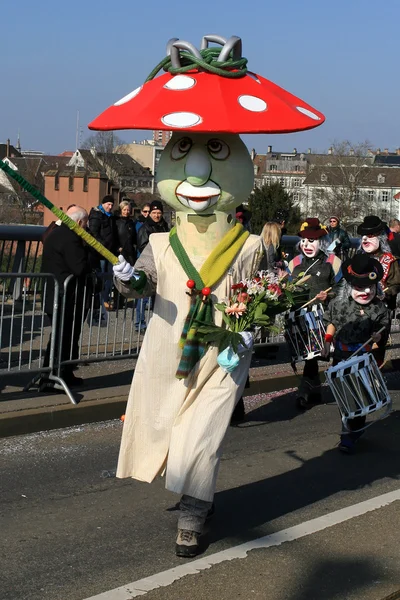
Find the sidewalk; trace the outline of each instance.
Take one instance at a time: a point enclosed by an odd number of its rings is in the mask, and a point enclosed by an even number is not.
[[[73,405],[64,393],[38,393],[36,391],[24,392],[20,390],[32,379],[33,374],[12,374],[4,376],[0,385],[0,437],[18,435],[94,422],[120,418],[124,413],[136,360],[123,360],[93,363],[80,367],[76,374],[84,379],[84,387],[71,389],[79,404]],[[298,364],[298,375],[294,374],[289,362],[286,344],[258,348],[254,353],[250,373],[250,386],[244,390],[244,397],[252,397],[252,405],[255,396],[297,387],[304,363]],[[393,344],[386,354],[388,359],[399,357],[400,332],[393,335]],[[323,373],[327,367],[327,363],[321,363],[320,368],[321,380],[325,381]],[[388,365],[392,372],[391,377],[397,379],[398,371],[394,371],[392,363]]]

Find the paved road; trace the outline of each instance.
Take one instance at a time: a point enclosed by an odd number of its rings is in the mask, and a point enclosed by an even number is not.
[[[121,428],[121,423],[114,421],[75,428],[0,440],[0,532],[0,600],[82,600],[183,564],[174,555],[176,513],[169,510],[178,499],[164,489],[162,479],[150,485],[114,478]],[[229,429],[219,477],[215,519],[204,541],[206,558],[254,539],[282,531],[399,489],[400,461],[399,435],[400,421],[400,393],[394,392],[394,410],[390,417],[368,430],[356,456],[343,456],[335,448],[338,438],[339,420],[335,406],[329,403],[304,414],[296,412],[292,393],[247,401],[252,409],[250,427]],[[146,598],[183,600],[199,598],[289,600],[378,600],[400,588],[399,501],[286,544],[250,552],[247,559],[234,559],[181,579],[170,586],[149,592]]]

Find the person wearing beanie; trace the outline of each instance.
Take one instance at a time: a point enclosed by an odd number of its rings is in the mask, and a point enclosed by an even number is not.
[[[329,302],[337,294],[342,276],[341,269],[341,260],[334,254],[327,254],[327,245],[325,241],[327,235],[327,231],[317,218],[308,218],[301,226],[300,233],[299,254],[289,263],[288,268],[290,279],[296,279],[302,276],[310,275],[311,277],[304,285],[304,293],[303,305],[313,298],[314,302],[309,304],[308,310],[312,310],[313,305],[320,304],[327,306]],[[296,400],[298,408],[305,410],[321,402],[321,386],[319,377],[318,358],[306,359],[301,381],[299,386]],[[332,288],[329,292],[325,292],[328,288]]]
[[[361,348],[371,337],[375,344],[379,344],[382,339],[386,339],[390,329],[390,311],[382,300],[383,295],[381,285],[383,279],[384,271],[380,263],[369,255],[364,253],[356,255],[342,264],[343,277],[345,281],[340,293],[329,305],[323,317],[326,328],[324,357],[328,358],[331,344],[334,343],[333,365],[349,358],[356,350],[364,353],[372,351],[379,367],[382,363],[380,350],[368,346]],[[354,452],[356,443],[363,432],[366,416],[361,416],[347,421],[349,431],[342,430],[339,446],[340,450],[346,453]],[[384,333],[377,333],[382,327],[386,327]]]
[[[138,232],[137,239],[137,248],[140,255],[148,244],[150,235],[153,233],[169,232],[169,228],[167,223],[163,217],[163,205],[160,200],[156,200],[150,203],[150,211],[147,217],[144,221]]]
[[[334,250],[335,254],[341,258],[342,260],[347,257],[348,252],[351,247],[351,242],[348,233],[340,225],[340,219],[334,215],[329,218],[328,234],[327,238],[328,245],[330,245],[334,242],[336,242],[336,246]]]

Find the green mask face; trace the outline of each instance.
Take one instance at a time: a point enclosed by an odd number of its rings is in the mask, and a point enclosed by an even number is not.
[[[183,132],[174,132],[161,156],[157,172],[158,189],[163,200],[176,211],[181,212],[203,214],[211,214],[215,212],[230,212],[247,199],[253,188],[254,172],[252,161],[246,147],[237,134],[206,134]]]

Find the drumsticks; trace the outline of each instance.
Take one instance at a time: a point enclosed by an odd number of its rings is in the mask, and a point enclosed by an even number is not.
[[[318,294],[315,296],[299,308],[301,309],[305,308],[305,307],[314,302],[317,298]],[[330,287],[323,291],[326,293],[327,293],[332,290],[332,287]]]
[[[359,353],[363,348],[373,342],[373,337],[371,337],[350,356],[348,360],[349,360]],[[382,333],[385,329],[385,326],[382,326],[379,331],[375,332],[378,334]]]

